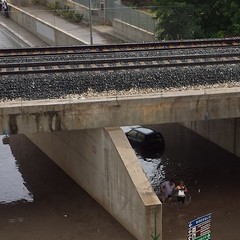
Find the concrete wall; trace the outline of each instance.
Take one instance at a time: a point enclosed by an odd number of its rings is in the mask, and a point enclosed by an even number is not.
[[[139,240],[147,240],[151,239],[151,234],[155,235],[155,220],[154,216],[156,210],[156,233],[162,235],[162,221],[161,204],[158,198],[155,194],[141,167],[139,162],[124,134],[120,128],[109,128],[107,129],[96,129],[77,131],[72,131],[48,133],[28,134],[29,139],[35,144],[44,152],[108,211],[130,232]]]
[[[10,8],[10,17],[21,26],[27,29],[46,43],[51,46],[53,45],[57,46],[72,45],[87,44],[78,39],[73,36],[52,25],[41,20],[36,18],[30,14],[25,12],[16,6],[24,6],[31,4],[35,4],[30,0],[25,0],[20,2],[16,0],[12,2],[16,4],[16,5],[9,4]],[[127,41],[140,42],[146,41],[150,42],[154,41],[154,34],[146,31],[137,27],[115,19],[111,25],[113,26],[113,33],[114,37],[118,38],[124,41],[129,40]],[[68,6],[72,9],[79,13],[83,14],[83,22],[87,24],[89,23],[89,10],[88,8],[70,0],[67,0],[62,3]],[[100,9],[92,9],[92,13],[93,29],[95,24],[99,25],[100,24],[104,25],[105,23],[104,10]],[[45,5],[55,2],[55,0],[47,0],[45,1],[39,1]],[[12,11],[15,14],[11,14]]]
[[[126,23],[116,19],[113,19],[113,23],[114,35],[118,38],[123,40],[127,40],[125,39],[135,42],[154,42],[155,38],[154,33],[148,32],[142,29],[137,28],[137,27]]]
[[[21,26],[22,26],[27,29],[40,39],[46,43],[51,46],[56,46],[75,45],[79,45],[86,44],[86,43],[67,33],[56,27],[37,18],[36,18],[30,14],[13,5],[9,4],[10,6],[10,17]]]
[[[209,120],[193,122],[188,122],[182,123],[183,125],[197,133],[207,139],[213,142],[224,149],[234,154],[239,157],[240,157],[240,118],[230,118],[232,119],[227,119]]]
[[[113,34],[115,37],[120,39],[124,41],[143,42],[144,41],[148,42],[152,42],[155,40],[154,33],[148,32],[143,29],[137,27],[121,21],[117,19],[113,19],[112,23],[110,23],[112,25],[113,29]],[[91,9],[92,13],[92,17],[93,25],[96,24],[96,25],[103,24],[103,25],[108,23],[109,24],[109,18],[107,21],[105,15],[104,17],[105,11],[112,11],[114,16],[114,7],[113,5],[113,9],[109,9],[107,5],[107,9],[95,8]],[[70,0],[66,0],[62,1],[62,3],[68,6],[72,9],[82,13],[83,15],[83,20],[87,25],[89,22],[89,8],[83,5],[82,5]],[[55,2],[55,0],[48,0],[41,2],[46,5],[46,4]]]

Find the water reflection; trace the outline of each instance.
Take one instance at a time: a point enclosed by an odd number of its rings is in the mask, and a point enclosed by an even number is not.
[[[143,157],[141,154],[140,156],[136,150],[135,151],[135,152],[145,173],[148,179],[155,190],[156,192],[158,191],[158,187],[160,182],[164,181],[165,177],[165,171],[162,158],[149,158]]]
[[[33,201],[33,197],[31,193],[30,193],[25,185],[24,179],[23,179],[21,174],[19,171],[19,167],[16,160],[11,151],[10,145],[6,144],[8,145],[3,144],[3,138],[6,136],[0,135],[0,150],[1,154],[0,161],[0,183],[1,181],[0,188],[0,203],[9,203],[19,201],[21,200],[31,202]]]

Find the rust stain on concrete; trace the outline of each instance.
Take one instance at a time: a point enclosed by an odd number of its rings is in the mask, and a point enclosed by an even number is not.
[[[18,114],[12,114],[14,115],[9,115],[8,126],[9,124],[9,132],[12,134],[16,134],[18,133],[18,129],[17,118]]]

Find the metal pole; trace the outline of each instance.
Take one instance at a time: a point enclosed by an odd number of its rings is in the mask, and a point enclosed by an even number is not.
[[[92,19],[91,4],[91,0],[89,0],[89,20],[90,34],[90,45],[93,45],[93,41],[92,30]]]

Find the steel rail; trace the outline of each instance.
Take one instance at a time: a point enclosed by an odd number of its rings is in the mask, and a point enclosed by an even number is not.
[[[126,43],[122,44],[100,45],[96,45],[88,46],[90,45],[70,46],[48,47],[25,48],[13,49],[0,49],[0,57],[4,57],[27,56],[37,55],[39,56],[44,55],[75,54],[84,53],[84,54],[109,52],[146,51],[178,49],[197,48],[205,48],[210,47],[214,48],[219,47],[240,46],[240,38],[229,38],[225,39],[214,39],[196,40],[174,41],[166,41],[150,43]]]
[[[13,58],[13,62],[17,60],[20,61],[25,61],[28,63],[26,60],[28,60],[27,58],[46,57],[51,56],[52,58],[55,57],[59,57],[63,58],[66,56],[68,59],[72,57],[70,56],[75,56],[76,54],[79,59],[82,56],[78,53],[76,52],[74,53],[65,53],[64,56],[60,53],[61,54],[56,53],[52,54],[28,55],[30,56],[24,55],[24,56],[22,55],[13,57],[14,56],[4,57],[0,57],[0,62],[1,64],[1,59],[3,59],[3,62],[9,61],[10,62],[12,57]],[[95,53],[89,52],[83,53],[82,57],[86,58],[86,53],[92,57],[93,60],[95,57],[103,55],[106,57],[104,58],[108,57],[108,56],[104,54],[119,53],[125,53],[126,55],[130,53],[135,53],[141,51],[143,52],[146,51],[148,52],[148,55],[151,55],[149,50],[142,50],[136,51],[133,49],[130,51],[124,51],[124,50],[112,52],[93,52]],[[161,50],[157,49],[154,50],[155,53],[159,51],[159,54]],[[221,49],[230,47],[228,46],[223,46],[225,47],[221,47]],[[188,50],[193,48],[185,48],[188,49]],[[120,59],[118,58],[120,57],[116,56],[117,59]],[[46,61],[48,61],[48,59],[43,60]],[[169,49],[163,49],[166,50],[171,50]],[[187,55],[191,56],[190,54]],[[210,48],[213,49],[213,47]],[[113,57],[113,55],[110,56]],[[220,52],[219,54],[221,54]],[[186,56],[185,54],[184,56]]]
[[[211,65],[218,64],[240,64],[240,54],[209,54],[207,55],[203,54],[201,55],[188,55],[156,57],[125,58],[113,59],[80,60],[66,61],[42,62],[28,62],[26,67],[26,63],[20,63],[0,64],[0,75],[24,74],[35,73],[47,73],[68,72],[91,71],[104,71],[125,69],[156,68],[178,67]]]
[[[156,51],[162,51],[177,50],[196,49],[200,49],[213,48],[211,49],[218,48],[223,48],[236,47],[236,45],[207,45],[189,46],[185,45],[187,46],[170,47],[166,48],[167,47],[141,48],[128,48],[122,49],[124,48],[109,49],[104,51],[100,50],[84,51],[75,50],[77,51],[68,50],[70,51],[48,51],[42,50],[44,51],[38,52],[38,51],[30,53],[26,52],[21,54],[17,52],[13,54],[1,54],[1,51],[0,54],[0,59],[3,59],[15,57],[19,57],[44,56],[50,56],[71,55],[77,55],[83,54],[85,55],[90,54],[94,54],[115,53],[123,53],[136,52],[140,52],[149,51],[147,52]],[[240,43],[239,46],[240,48]]]
[[[136,57],[114,58],[95,59],[83,60],[82,59],[78,60],[58,61],[51,61],[53,60],[48,61],[44,60],[45,61],[28,62],[0,63],[0,67],[1,69],[5,68],[28,67],[51,66],[65,65],[88,64],[104,64],[108,63],[110,64],[114,63],[131,62],[141,62],[146,61],[144,62],[153,61],[163,61],[194,60],[200,59],[215,58],[234,58],[232,57],[238,58],[240,57],[240,53],[217,53],[213,54],[200,54],[178,55],[162,56],[158,56]]]

